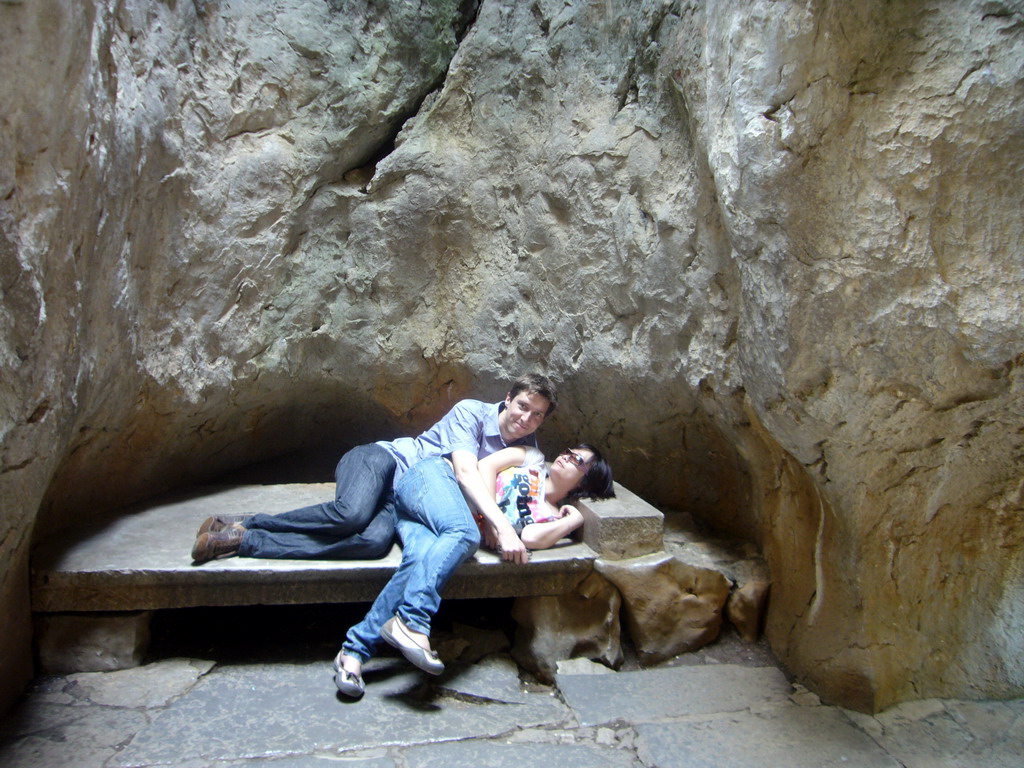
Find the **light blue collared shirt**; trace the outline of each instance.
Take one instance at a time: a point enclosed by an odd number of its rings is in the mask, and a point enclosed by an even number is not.
[[[498,424],[498,416],[505,406],[505,402],[491,403],[468,399],[460,401],[436,424],[416,438],[403,437],[392,441],[381,441],[376,443],[390,452],[397,462],[394,478],[394,485],[411,465],[422,459],[439,456],[448,457],[453,451],[462,450],[474,453],[479,459],[510,446],[537,446],[535,433],[507,444],[501,436]]]

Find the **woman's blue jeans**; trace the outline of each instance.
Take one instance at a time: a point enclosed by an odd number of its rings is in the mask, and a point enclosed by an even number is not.
[[[344,652],[364,662],[373,656],[383,624],[397,614],[411,629],[430,635],[431,621],[441,602],[440,592],[459,565],[475,552],[480,542],[480,532],[449,463],[440,457],[419,461],[403,475],[395,489],[397,532],[403,548],[401,564],[375,601],[364,619],[350,630],[343,646]]]
[[[261,558],[288,559],[372,559],[382,557],[390,550],[394,540],[395,521],[390,506],[390,492],[397,461],[386,449],[375,443],[355,447],[343,456],[336,467],[336,496],[334,500],[275,515],[257,514],[245,523],[246,529],[239,550],[239,556]]]

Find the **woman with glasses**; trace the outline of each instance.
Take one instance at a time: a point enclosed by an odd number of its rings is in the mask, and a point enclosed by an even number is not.
[[[600,499],[614,497],[611,468],[594,445],[581,444],[559,454],[549,467],[545,467],[543,454],[536,448],[514,447],[504,449],[479,460],[480,473],[486,484],[496,488],[497,503],[526,547],[531,550],[549,548],[582,525],[583,517],[579,510],[569,502],[582,498]],[[490,534],[491,527],[484,525],[481,517],[477,516],[485,544],[492,549],[497,549],[496,541]]]
[[[381,639],[399,650],[407,660],[429,674],[440,674],[445,667],[430,644],[429,634],[414,629],[399,615],[404,607],[428,626],[440,603],[440,592],[455,568],[484,541],[493,549],[499,549],[495,523],[512,527],[528,549],[548,548],[582,524],[581,512],[563,501],[582,497],[609,498],[614,495],[611,470],[595,447],[584,444],[562,452],[547,469],[541,451],[532,447],[504,448],[477,462],[485,488],[494,489],[497,506],[485,522],[481,511],[469,512],[478,505],[464,498],[455,483],[437,483],[434,477],[445,477],[445,457],[426,458],[409,469],[395,488],[395,498],[403,544],[402,563],[372,605],[366,617],[350,629],[334,663],[337,689],[346,696],[361,697],[365,689],[361,668]],[[443,562],[429,566],[430,574],[421,574],[429,552],[439,538],[432,521],[441,509],[465,508],[465,521],[447,526],[446,533],[459,539],[460,545]]]

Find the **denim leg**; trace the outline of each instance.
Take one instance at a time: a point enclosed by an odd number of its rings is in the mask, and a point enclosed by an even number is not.
[[[343,647],[344,651],[364,662],[373,655],[383,624],[397,613],[410,628],[430,635],[432,618],[440,606],[440,592],[458,566],[475,551],[480,542],[480,533],[449,464],[441,458],[421,460],[404,474],[395,490],[397,514],[396,529],[403,548],[402,562],[360,623],[350,629]]]
[[[402,519],[396,524],[402,544],[402,562],[373,603],[370,609],[362,621],[350,628],[343,646],[344,652],[364,662],[373,656],[376,648],[380,641],[380,631],[384,623],[393,617],[403,600],[409,576],[416,563],[435,541],[436,537],[429,529],[413,521]]]
[[[238,552],[239,556],[269,559],[314,559],[337,560],[380,559],[389,552],[394,541],[395,517],[392,505],[386,504],[383,510],[377,513],[363,531],[341,538],[296,532],[275,532],[258,529],[246,529]]]
[[[276,515],[258,514],[245,523],[247,529],[268,531],[278,533],[301,533],[321,537],[345,538],[364,531],[383,504],[391,487],[396,465],[395,458],[377,443],[354,447],[342,457],[336,468],[336,498],[332,501],[300,508]]]
[[[398,514],[397,529],[405,542],[408,531],[414,531],[418,545],[397,613],[409,628],[430,635],[431,622],[440,605],[441,591],[454,572],[480,545],[480,532],[456,479],[452,468],[443,458],[421,460],[403,476],[395,490]],[[430,535],[418,532],[425,529]]]

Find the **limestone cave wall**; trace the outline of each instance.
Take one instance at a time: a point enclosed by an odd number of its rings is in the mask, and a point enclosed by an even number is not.
[[[773,572],[767,638],[792,673],[826,698],[864,711],[923,696],[1000,697],[1024,692],[1024,473],[1022,172],[1024,153],[1024,4],[1018,1],[821,3],[810,0],[594,0],[393,0],[6,0],[0,3],[0,441],[1,681],[13,693],[32,673],[27,571],[32,542],[89,515],[319,441],[349,443],[418,430],[462,396],[501,397],[506,380],[525,369],[541,369],[562,383],[563,407],[543,431],[549,448],[576,436],[607,446],[619,480],[657,504],[689,511],[721,531],[759,543]]]

